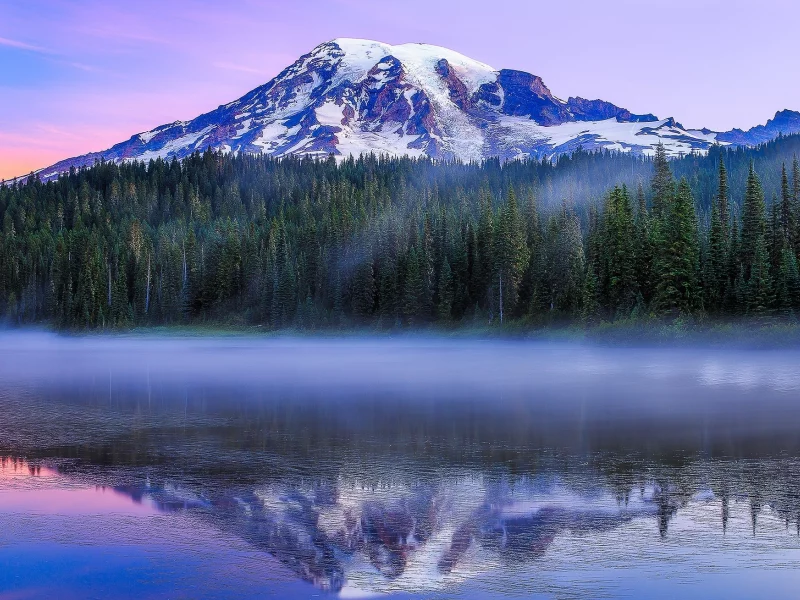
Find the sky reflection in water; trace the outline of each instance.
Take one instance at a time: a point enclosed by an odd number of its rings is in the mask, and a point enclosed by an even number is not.
[[[310,597],[321,592],[353,597],[386,593],[424,598],[605,597],[794,597],[800,564],[799,353],[595,348],[588,346],[420,339],[372,340],[61,338],[44,334],[0,335],[0,562],[14,567],[0,572],[0,598],[105,595],[129,597]]]

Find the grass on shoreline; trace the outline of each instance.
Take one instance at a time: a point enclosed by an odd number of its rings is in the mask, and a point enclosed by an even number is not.
[[[273,330],[262,326],[219,322],[134,327],[129,329],[99,330],[55,330],[65,335],[120,335],[134,337],[248,337],[269,338],[292,337],[308,338],[401,337],[405,338],[433,336],[452,339],[498,339],[582,343],[621,346],[685,346],[756,348],[800,348],[800,322],[776,319],[760,321],[747,320],[731,321],[699,321],[680,318],[670,321],[652,319],[605,322],[589,326],[579,323],[566,323],[537,325],[515,322],[502,325],[431,326],[412,328],[403,327],[389,328],[347,326],[310,329],[290,329]]]

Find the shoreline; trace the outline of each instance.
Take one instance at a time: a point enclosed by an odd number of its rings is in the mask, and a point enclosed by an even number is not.
[[[694,322],[677,320],[671,323],[653,320],[647,321],[604,323],[592,326],[573,324],[538,326],[515,323],[503,326],[465,327],[446,328],[434,326],[409,328],[349,327],[310,329],[287,328],[275,330],[259,325],[248,326],[219,323],[146,326],[114,329],[58,329],[46,323],[3,328],[3,332],[44,332],[66,337],[191,338],[211,339],[216,338],[297,339],[349,339],[364,338],[410,340],[414,339],[481,340],[570,343],[622,347],[681,347],[755,349],[800,349],[800,323],[780,321]]]

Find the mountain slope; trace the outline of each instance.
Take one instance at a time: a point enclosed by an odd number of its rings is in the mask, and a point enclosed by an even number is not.
[[[577,149],[605,149],[648,154],[661,141],[672,155],[705,150],[712,144],[754,145],[782,134],[800,132],[800,113],[784,110],[768,123],[745,132],[737,129],[725,133],[687,129],[673,119],[659,119],[652,114],[638,115],[605,101],[573,98],[563,101],[552,94],[541,78],[521,71],[494,68],[444,48],[421,44],[390,45],[365,40],[339,39],[319,45],[267,83],[237,100],[187,122],[179,121],[139,134],[107,150],[62,161],[40,172],[44,178],[101,160],[112,161],[180,158],[209,147],[228,152],[323,156],[331,153],[342,156],[371,152],[470,161],[491,157],[510,158],[551,156]]]

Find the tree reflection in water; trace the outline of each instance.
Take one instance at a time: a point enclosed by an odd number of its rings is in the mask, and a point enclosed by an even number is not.
[[[658,351],[531,349],[529,346],[502,344],[493,359],[493,346],[447,347],[476,371],[451,386],[454,370],[427,386],[408,374],[425,368],[415,351],[439,366],[428,345],[420,349],[408,342],[402,354],[409,368],[395,378],[376,378],[363,366],[370,361],[362,349],[337,386],[302,381],[245,381],[218,373],[203,380],[200,367],[214,371],[216,362],[206,357],[186,377],[162,368],[144,376],[136,370],[120,373],[89,351],[80,364],[96,359],[109,370],[39,379],[39,374],[0,374],[0,448],[8,456],[23,457],[30,476],[49,468],[69,481],[112,487],[135,502],[152,504],[157,510],[196,516],[224,533],[233,534],[280,560],[298,578],[325,590],[342,590],[348,584],[365,591],[419,590],[422,583],[477,577],[500,570],[515,576],[529,565],[543,568],[562,539],[573,545],[579,562],[582,550],[599,545],[632,543],[633,536],[652,536],[653,544],[671,541],[670,528],[682,514],[689,521],[685,528],[699,527],[700,508],[712,506],[719,535],[728,535],[746,504],[749,530],[762,532],[765,520],[779,518],[800,533],[800,405],[796,402],[798,354],[751,355],[743,353],[715,358],[711,367],[701,353],[659,353]],[[243,374],[266,351],[259,345],[225,354],[224,367]],[[489,377],[485,386],[472,389],[477,370],[512,375],[523,370],[526,378]],[[216,351],[195,348],[184,360],[199,360],[204,351],[213,359]],[[334,369],[318,356],[314,365],[331,375]],[[708,539],[686,539],[700,553]]]

